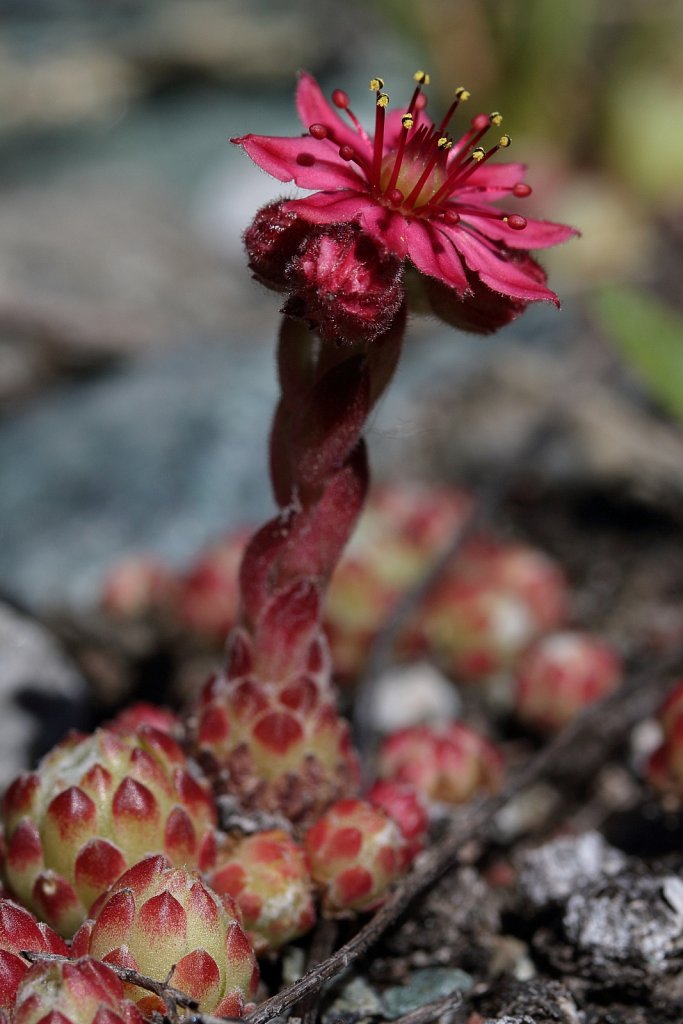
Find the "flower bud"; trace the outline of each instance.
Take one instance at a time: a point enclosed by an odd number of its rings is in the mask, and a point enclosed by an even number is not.
[[[319,331],[324,341],[342,343],[346,341],[361,342],[371,341],[389,328],[403,300],[402,269],[400,260],[379,247],[370,237],[358,231],[354,225],[332,225],[308,235],[289,264],[286,276],[290,294],[283,311],[290,316],[303,320]]]
[[[249,266],[255,277],[262,283],[275,290],[284,291],[288,288],[286,273],[288,265],[302,241],[309,235],[312,229],[310,225],[293,213],[283,210],[283,200],[266,205],[258,211],[243,238],[249,261]]]

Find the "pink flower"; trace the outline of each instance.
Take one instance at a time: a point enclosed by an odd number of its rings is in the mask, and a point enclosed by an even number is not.
[[[283,203],[282,210],[317,226],[353,222],[390,253],[414,265],[430,281],[447,287],[449,300],[457,305],[443,318],[473,330],[488,331],[516,315],[531,301],[549,300],[559,304],[556,295],[545,286],[546,276],[527,251],[556,245],[577,233],[566,225],[526,218],[492,204],[506,197],[525,198],[532,190],[522,179],[525,166],[519,163],[492,164],[491,157],[511,142],[506,134],[488,149],[480,144],[486,134],[503,120],[497,112],[473,117],[470,128],[456,141],[447,130],[454,112],[469,95],[462,87],[442,120],[436,127],[425,113],[426,101],[422,88],[429,78],[420,71],[415,76],[417,84],[407,108],[387,113],[388,97],[379,78],[369,83],[376,94],[376,121],[374,139],[364,129],[349,107],[349,97],[340,90],[333,91],[332,102],[345,118],[328,103],[314,78],[303,72],[297,89],[297,109],[308,134],[291,138],[249,135],[231,140],[243,146],[254,162],[274,177],[314,191],[313,195]],[[457,307],[464,302],[476,305],[478,315]]]

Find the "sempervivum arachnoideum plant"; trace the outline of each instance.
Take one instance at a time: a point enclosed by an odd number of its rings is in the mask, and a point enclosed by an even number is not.
[[[164,856],[146,857],[124,873],[93,909],[94,917],[85,922],[74,937],[73,951],[76,956],[90,955],[106,962],[133,969],[157,981],[165,981],[197,1000],[201,1011],[224,1016],[240,1016],[255,993],[259,975],[253,948],[240,923],[237,908],[229,896],[220,897],[204,883],[198,873],[181,868],[174,868]],[[158,996],[135,986],[127,986],[127,992],[146,1014],[156,1009],[164,1013],[164,1006]]]
[[[12,1024],[145,1024],[142,1014],[133,1002],[125,998],[123,985],[116,975],[105,965],[88,956],[75,961],[37,962],[25,975],[16,994],[16,1002],[11,1015]]]
[[[73,733],[44,757],[36,771],[21,774],[6,791],[4,802],[7,842],[6,874],[10,886],[22,902],[63,935],[69,937],[84,920],[93,902],[125,869],[150,852],[165,852],[173,863],[209,867],[215,854],[215,803],[207,787],[191,774],[186,756],[172,737],[148,726],[131,733],[117,733],[103,728],[88,737]]]
[[[405,843],[398,825],[380,808],[366,800],[346,799],[333,804],[309,830],[304,837],[304,844],[310,858],[312,878],[321,892],[323,908],[327,914],[337,915],[349,912],[370,910],[381,904],[390,886],[406,869]]]
[[[284,830],[274,829],[229,842],[224,850],[219,851],[216,868],[209,873],[208,882],[219,895],[226,894],[234,899],[242,916],[244,926],[258,954],[277,949],[287,942],[307,932],[315,922],[315,908],[308,858],[303,848]]]
[[[0,1008],[7,1010],[12,1007],[18,985],[29,968],[29,962],[22,956],[22,952],[50,953],[68,956],[70,952],[64,941],[44,923],[40,922],[25,908],[8,899],[2,898],[0,902]]]
[[[293,823],[308,824],[337,797],[355,790],[358,783],[358,760],[351,746],[348,723],[338,715],[329,682],[329,661],[322,637],[312,644],[303,670],[289,677],[269,680],[258,676],[254,670],[250,639],[237,630],[233,635],[226,672],[209,679],[196,709],[193,731],[197,756],[218,789],[238,795],[244,807],[284,813]]]
[[[441,802],[457,804],[466,802],[481,791],[495,792],[502,778],[503,763],[501,755],[493,744],[474,730],[459,722],[452,722],[442,726],[419,725],[406,728],[389,735],[382,743],[378,755],[378,776],[413,786],[427,798]]]

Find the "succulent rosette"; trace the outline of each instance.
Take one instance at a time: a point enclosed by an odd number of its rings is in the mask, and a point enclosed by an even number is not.
[[[450,573],[459,580],[485,584],[517,596],[527,605],[540,630],[555,629],[567,620],[569,605],[569,590],[566,578],[560,566],[543,551],[519,542],[502,541],[489,535],[479,535],[466,543],[454,562]]]
[[[511,667],[533,640],[550,628],[555,628],[566,619],[568,602],[567,584],[560,568],[542,552],[519,543],[505,543],[489,537],[478,537],[468,543],[427,597],[416,618],[412,633],[414,645],[421,644],[430,650],[445,670],[464,681],[485,679]]]
[[[0,903],[0,1009],[9,1010],[13,1006],[17,987],[29,968],[29,962],[22,956],[22,952],[49,953],[68,956],[69,950],[64,941],[44,923],[38,921],[28,910],[9,899],[1,898]]]
[[[413,786],[428,799],[455,804],[466,802],[482,791],[491,792],[497,789],[502,778],[503,763],[501,755],[493,744],[474,730],[459,722],[452,722],[442,726],[419,725],[400,730],[385,738],[379,749],[377,770],[380,777]]]
[[[402,874],[406,867],[405,846],[399,827],[383,810],[366,800],[346,799],[333,804],[309,830],[304,837],[304,845],[309,855],[312,877],[322,894],[323,907],[327,913],[333,915],[372,909],[383,901],[391,884]]]
[[[109,730],[121,733],[128,733],[135,732],[144,727],[149,727],[176,737],[183,734],[183,724],[180,718],[170,708],[141,701],[125,707],[111,720],[106,724]]]
[[[369,86],[375,95],[375,137],[366,132],[351,109],[349,95],[336,88],[330,105],[312,75],[300,75],[296,107],[307,135],[289,138],[248,135],[232,140],[242,146],[255,163],[276,178],[315,192],[307,197],[271,205],[261,212],[245,238],[253,271],[272,286],[291,291],[285,312],[295,313],[312,322],[323,335],[336,327],[320,315],[320,301],[306,302],[305,287],[335,293],[342,304],[357,297],[340,247],[352,228],[356,233],[356,247],[363,238],[376,253],[370,259],[354,253],[355,275],[371,277],[372,284],[362,289],[365,298],[378,296],[353,325],[356,337],[366,336],[365,328],[387,308],[396,311],[372,269],[381,259],[418,272],[432,310],[450,323],[486,334],[519,314],[529,302],[558,299],[547,287],[544,271],[528,252],[565,241],[577,232],[564,225],[529,218],[496,205],[501,199],[524,200],[531,192],[521,163],[491,163],[493,156],[510,145],[510,137],[503,133],[489,149],[482,144],[487,134],[503,122],[499,112],[477,114],[459,139],[449,128],[457,109],[470,97],[461,86],[438,125],[427,116],[425,90],[430,76],[417,71],[415,89],[406,107],[392,111],[382,79],[372,79]],[[340,272],[327,271],[323,290],[319,262],[327,239]]]
[[[88,956],[75,961],[36,962],[25,975],[19,987],[11,1019],[13,1024],[144,1024],[144,1018],[136,1005],[125,997],[122,983],[108,967]]]
[[[134,733],[118,733],[102,728],[89,737],[73,733],[47,755],[35,771],[21,774],[6,791],[4,802],[7,842],[6,870],[8,882],[22,902],[67,937],[81,924],[95,899],[113,883],[126,868],[148,853],[162,851],[175,863],[209,867],[215,854],[215,803],[207,786],[192,774],[185,753],[170,735],[145,725]]]
[[[396,823],[404,840],[404,848],[403,859],[405,867],[409,867],[424,847],[429,825],[429,815],[423,796],[411,785],[390,779],[377,779],[367,793],[367,799],[372,805],[381,809]]]
[[[622,678],[622,666],[620,656],[607,642],[597,637],[578,631],[565,631],[546,635],[534,643],[523,655],[516,672],[515,712],[522,721],[543,732],[554,732],[568,724],[587,706],[616,689]]]
[[[259,976],[253,946],[240,925],[239,914],[233,901],[227,896],[220,897],[204,883],[198,873],[172,866],[164,856],[158,855],[144,858],[123,874],[94,907],[94,917],[83,924],[73,940],[73,951],[76,956],[90,955],[102,961],[133,969],[157,981],[166,981],[197,1000],[202,1012],[228,1016],[241,1016],[247,1003],[255,994]],[[126,991],[146,1015],[155,1010],[164,1013],[164,1007],[158,996],[135,986],[126,985]]]
[[[218,540],[204,549],[180,580],[175,608],[175,613],[181,626],[207,643],[223,645],[230,629],[234,626],[238,618],[239,604],[239,567],[248,538],[248,533],[243,530],[238,530]]]
[[[219,895],[227,894],[234,899],[242,916],[244,928],[252,941],[257,954],[275,950],[308,931],[315,921],[315,909],[312,893],[312,885],[307,855],[301,846],[287,833],[279,828],[242,838],[230,843],[219,854],[216,867],[208,874],[208,882]]]
[[[213,676],[206,685],[196,708],[192,724],[193,742],[198,759],[212,779],[217,791],[234,794],[247,809],[259,809],[281,813],[299,825],[307,825],[333,801],[357,788],[359,776],[358,759],[351,745],[349,725],[337,712],[329,681],[329,659],[322,641],[312,647],[306,671],[284,679],[265,681],[252,674],[251,645],[246,635],[236,631],[232,636],[230,664],[226,673]]]
[[[166,611],[173,602],[177,587],[173,572],[155,557],[144,555],[131,555],[111,567],[103,582],[100,599],[103,610],[113,617],[124,620],[138,618]]]

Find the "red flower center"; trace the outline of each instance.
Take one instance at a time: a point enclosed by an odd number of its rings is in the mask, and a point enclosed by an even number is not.
[[[370,193],[378,202],[409,216],[440,217],[456,224],[461,216],[452,201],[454,195],[464,187],[475,170],[499,150],[510,145],[510,137],[505,133],[493,147],[485,149],[480,143],[490,128],[501,124],[503,118],[498,112],[480,114],[473,118],[470,129],[456,142],[450,135],[448,127],[458,107],[469,98],[469,92],[461,86],[455,90],[455,97],[437,128],[421,115],[427,103],[422,86],[429,84],[429,76],[419,70],[414,76],[416,85],[409,103],[401,117],[401,127],[397,142],[385,147],[385,123],[389,97],[383,90],[384,82],[379,78],[372,79],[369,86],[376,94],[376,115],[374,139],[370,140],[351,109],[348,94],[338,89],[332,93],[333,103],[348,116],[360,139],[372,143],[372,157],[369,161],[363,150],[348,143],[339,145],[339,154],[343,159],[356,164],[366,179]],[[477,215],[505,220],[509,227],[520,231],[527,225],[524,217],[477,209]],[[314,138],[338,144],[332,126],[314,123],[308,130]],[[531,187],[520,183],[513,191],[521,199],[531,193]],[[469,207],[460,201],[458,205],[464,213]]]

